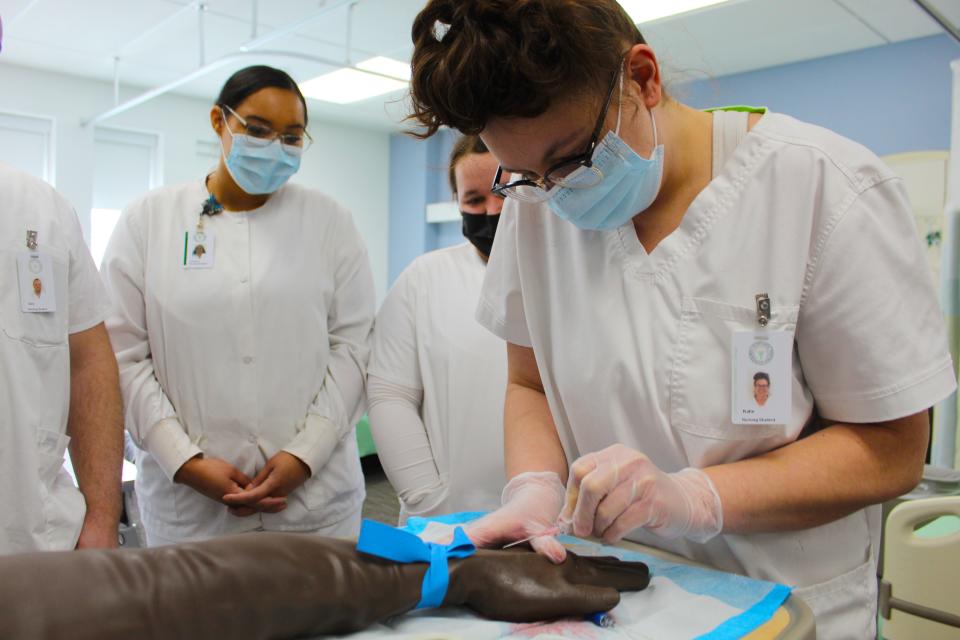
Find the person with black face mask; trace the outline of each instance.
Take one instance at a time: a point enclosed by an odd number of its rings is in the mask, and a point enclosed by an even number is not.
[[[504,478],[502,422],[506,367],[504,345],[473,320],[503,201],[490,190],[498,163],[477,136],[459,138],[453,149],[449,164],[449,182],[462,214],[463,234],[469,242],[423,255],[413,262],[399,277],[382,306],[375,323],[367,382],[368,414],[379,457],[401,503],[400,523],[410,516],[425,516],[460,511],[489,510],[499,507]]]

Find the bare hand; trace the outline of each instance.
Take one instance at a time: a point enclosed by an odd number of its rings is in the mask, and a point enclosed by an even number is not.
[[[174,482],[185,484],[210,499],[230,507],[239,506],[224,500],[225,495],[243,492],[253,481],[245,474],[228,462],[221,459],[208,457],[195,457],[183,464],[174,476]],[[259,505],[248,504],[239,509],[230,509],[233,515],[244,517],[251,515],[261,510],[282,510],[285,506],[285,500],[271,500]]]
[[[285,451],[280,451],[268,460],[266,464],[251,482],[245,485],[245,490],[238,492],[226,492],[222,497],[224,503],[232,507],[241,507],[255,508],[269,500],[283,500],[285,505],[286,497],[305,482],[311,475],[309,467],[297,457]]]
[[[88,512],[86,516],[75,549],[111,549],[119,546],[119,533],[118,528],[119,524],[116,518],[106,517],[99,517]]]

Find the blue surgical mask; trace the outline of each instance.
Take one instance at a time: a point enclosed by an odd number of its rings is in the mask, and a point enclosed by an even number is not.
[[[227,126],[232,138],[231,151],[225,157],[225,165],[232,178],[243,191],[252,195],[270,194],[278,190],[300,167],[302,149],[281,144],[280,140],[276,139],[266,144],[260,139],[244,134],[234,134]]]
[[[585,188],[556,187],[557,191],[547,203],[556,215],[585,230],[608,230],[620,227],[651,205],[658,194],[662,177],[664,148],[662,144],[658,144],[655,118],[651,109],[650,114],[654,137],[654,150],[649,158],[643,158],[619,137],[621,112],[619,106],[616,130],[608,132],[595,149],[593,156],[593,166],[602,173],[602,181],[593,187]]]

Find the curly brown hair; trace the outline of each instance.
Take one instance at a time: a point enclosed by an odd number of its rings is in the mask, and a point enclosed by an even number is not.
[[[646,44],[639,30],[616,0],[430,0],[414,21],[411,89],[413,110],[408,119],[417,121],[425,130],[412,134],[423,139],[432,135],[444,124],[467,134],[478,134],[493,117],[533,118],[542,114],[559,98],[601,95],[606,89],[611,75],[620,63],[625,49],[635,44]]]

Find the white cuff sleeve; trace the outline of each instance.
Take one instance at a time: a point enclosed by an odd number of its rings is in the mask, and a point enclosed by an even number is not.
[[[289,445],[282,449],[295,456],[305,463],[310,469],[313,477],[326,465],[340,441],[340,435],[334,423],[327,418],[314,414],[308,414],[304,427]]]
[[[145,448],[154,458],[169,480],[173,481],[174,476],[181,466],[188,460],[203,452],[191,440],[177,418],[167,418],[155,424],[148,433],[144,442]]]

